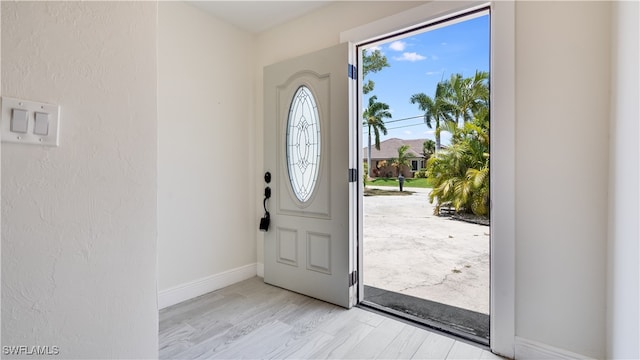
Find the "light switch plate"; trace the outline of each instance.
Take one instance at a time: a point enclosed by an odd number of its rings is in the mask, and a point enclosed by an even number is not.
[[[0,129],[1,137],[2,142],[6,142],[52,146],[59,146],[59,132],[60,108],[58,105],[18,99],[6,97],[2,97]],[[11,132],[11,119],[13,109],[27,110],[28,124],[26,133]],[[48,114],[48,130],[47,135],[41,135],[35,133],[42,132],[40,126],[36,132],[35,119],[36,113],[43,113]]]

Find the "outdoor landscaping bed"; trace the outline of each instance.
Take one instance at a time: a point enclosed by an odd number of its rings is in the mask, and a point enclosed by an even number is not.
[[[376,189],[370,188],[366,188],[365,187],[363,196],[405,196],[414,194],[416,192],[410,191],[406,191],[406,190],[401,192],[398,190]]]
[[[450,208],[441,208],[439,216],[442,217],[448,217],[453,220],[462,221],[485,226],[490,226],[490,220],[489,218],[468,213],[456,213],[454,209]]]

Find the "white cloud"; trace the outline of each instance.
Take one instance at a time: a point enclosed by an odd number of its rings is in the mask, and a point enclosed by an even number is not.
[[[444,46],[448,45],[448,43],[444,42],[442,42],[441,45]]]
[[[381,50],[383,49],[379,46],[373,46],[371,47],[366,49],[367,53],[369,53],[369,54],[377,50]]]
[[[405,49],[406,45],[406,43],[401,41],[393,41],[389,46],[390,49],[396,51],[402,51]]]
[[[446,70],[445,68],[441,68],[443,69],[433,71],[429,71],[425,73],[428,76],[436,75],[440,75],[445,76],[443,75]]]
[[[431,59],[434,60],[434,61],[439,59],[439,57],[435,55],[431,55]]]
[[[401,57],[394,57],[395,60],[400,61],[408,61],[412,62],[424,60],[426,59],[426,57],[421,55],[414,52],[404,52]]]

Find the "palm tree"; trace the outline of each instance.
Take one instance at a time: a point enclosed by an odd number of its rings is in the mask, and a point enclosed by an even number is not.
[[[407,154],[407,150],[409,149],[409,145],[402,145],[397,149],[398,153],[397,159],[396,157],[391,160],[392,166],[393,166],[397,169],[397,173],[398,177],[401,173],[403,165],[404,166],[408,167],[410,165],[409,154]]]
[[[410,99],[412,104],[418,104],[420,110],[424,111],[424,120],[427,126],[431,129],[432,127],[432,121],[435,122],[435,152],[437,153],[441,148],[440,131],[441,133],[441,121],[452,121],[452,118],[450,114],[451,106],[446,102],[447,90],[448,88],[446,83],[442,82],[437,84],[435,94],[433,98],[423,93],[413,94]]]
[[[370,79],[366,80],[367,75],[370,73],[375,73],[381,71],[384,67],[388,67],[390,66],[386,57],[380,50],[374,50],[372,51],[364,49],[362,53],[363,67],[363,78],[367,81],[363,81],[363,89],[362,87],[363,94],[367,94],[374,90],[375,83]]]
[[[433,189],[429,195],[430,203],[437,199],[434,214],[439,215],[441,206],[453,206],[457,212],[461,211],[487,217],[489,216],[489,113],[488,108],[479,109],[472,120],[467,122],[461,127],[452,122],[446,124],[444,130],[452,133],[452,142],[449,147],[430,159],[427,164],[427,173],[433,184]]]
[[[489,90],[487,82],[489,76],[488,72],[480,71],[476,71],[473,77],[465,78],[460,74],[453,74],[448,81],[444,85],[446,89],[444,97],[452,118],[459,123],[461,119],[464,124],[473,119],[476,112],[488,105],[489,97]]]
[[[423,146],[423,156],[427,159],[431,157],[435,152],[435,143],[432,139],[428,139],[424,141]]]
[[[371,96],[369,99],[369,104],[363,113],[363,126],[368,127],[368,152],[367,159],[368,171],[371,172],[371,130],[373,130],[375,137],[375,146],[377,150],[380,150],[380,131],[385,135],[387,134],[387,130],[384,124],[384,119],[393,117],[389,111],[389,107],[386,103],[377,102],[377,96]]]

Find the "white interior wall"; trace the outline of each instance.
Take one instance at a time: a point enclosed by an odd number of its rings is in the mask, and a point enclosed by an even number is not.
[[[158,55],[158,208],[159,225],[158,256],[158,279],[162,305],[163,291],[204,283],[202,291],[213,290],[206,281],[219,274],[248,265],[255,276],[256,251],[254,241],[259,218],[254,215],[255,189],[255,133],[253,125],[253,36],[221,21],[198,9],[182,2],[159,2]]]
[[[607,225],[608,145],[610,58],[610,2],[532,2],[516,2],[516,294],[516,336],[594,358],[603,358],[605,354],[605,277]]]
[[[2,95],[54,103],[61,105],[60,147],[48,147],[2,143],[2,345],[59,346],[61,358],[152,358],[158,355],[158,320],[156,291],[156,35],[157,5],[151,2],[2,2]]]
[[[640,266],[639,246],[640,232],[639,226],[640,212],[640,144],[639,138],[640,100],[640,3],[628,1],[613,3],[612,79],[611,106],[609,188],[609,233],[607,293],[607,359],[640,359]]]

